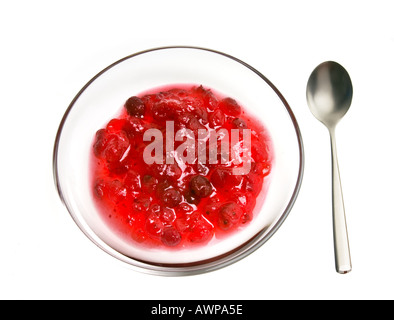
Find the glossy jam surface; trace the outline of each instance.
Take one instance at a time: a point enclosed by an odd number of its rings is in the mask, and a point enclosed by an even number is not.
[[[257,197],[263,196],[263,186],[265,179],[270,173],[273,158],[270,138],[264,126],[249,116],[238,102],[230,97],[224,97],[203,86],[184,86],[168,87],[131,97],[125,103],[121,113],[96,133],[92,147],[92,192],[101,216],[110,227],[124,239],[149,247],[178,248],[207,244],[214,238],[220,239],[242,228],[252,222]]]

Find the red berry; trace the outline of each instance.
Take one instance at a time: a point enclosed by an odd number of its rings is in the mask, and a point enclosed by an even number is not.
[[[232,124],[234,128],[241,129],[245,129],[247,128],[247,124],[246,123],[243,119],[239,118],[236,118],[232,120]]]
[[[165,178],[170,181],[175,182],[180,178],[182,174],[182,170],[181,169],[176,162],[173,164],[153,164],[151,167],[152,173],[155,177],[160,178]]]
[[[146,124],[143,120],[135,118],[130,118],[128,122],[129,122],[124,128],[124,130],[128,130],[126,131],[129,132],[134,136],[135,135],[142,135],[148,128]]]
[[[184,117],[183,121],[185,121],[185,124],[188,129],[192,130],[195,137],[197,140],[198,134],[198,130],[201,129],[203,130],[206,129],[196,116],[188,114],[187,113]]]
[[[107,136],[106,131],[105,129],[101,129],[96,132],[96,134],[95,141],[93,147],[94,153],[96,157],[101,158],[105,149],[107,142]]]
[[[194,225],[191,229],[190,233],[188,238],[190,242],[199,243],[205,242],[210,240],[211,239],[212,239],[214,233],[214,229],[213,225],[203,218],[200,218]]]
[[[163,244],[169,247],[174,247],[178,245],[181,241],[182,237],[179,231],[174,228],[173,226],[164,228],[161,236],[161,240]]]
[[[149,214],[155,217],[160,217],[161,211],[161,206],[159,204],[155,203],[153,204],[152,204],[149,210]]]
[[[154,239],[160,239],[163,231],[163,223],[162,223],[157,215],[153,213],[149,215],[146,221],[145,228],[150,237]]]
[[[231,168],[217,168],[213,170],[211,177],[211,181],[213,185],[217,188],[230,190],[231,188],[239,186],[242,182],[242,176],[238,175],[234,175]]]
[[[124,183],[127,188],[131,191],[139,191],[141,188],[141,184],[140,177],[138,173],[132,170],[129,170],[125,178]]]
[[[203,124],[207,124],[208,122],[208,114],[206,110],[202,105],[203,104],[196,104],[194,108],[193,113],[199,121]]]
[[[161,200],[164,205],[169,208],[173,208],[180,204],[182,200],[182,196],[180,192],[178,190],[171,188],[166,190],[165,190],[159,194]]]
[[[149,196],[145,195],[142,195],[135,198],[134,198],[132,206],[133,210],[137,212],[146,212],[149,208],[151,204],[151,200]]]
[[[109,133],[118,133],[123,130],[126,129],[130,122],[125,119],[113,119],[107,124],[106,129],[106,131]]]
[[[241,111],[241,108],[237,102],[237,101],[232,98],[226,97],[228,98],[225,98],[219,102],[219,108],[226,114],[232,116],[236,116],[240,115]]]
[[[103,129],[96,132],[96,140],[94,146],[94,152],[97,158],[104,158],[109,164],[121,161],[130,145],[129,140],[125,132],[121,131],[117,133],[110,133]]]
[[[211,202],[207,204],[204,209],[204,216],[206,216],[208,220],[213,221],[214,221],[219,209],[220,209],[221,205],[221,203],[219,202]]]
[[[245,224],[252,220],[253,218],[253,212],[249,211],[251,212],[245,212],[241,218],[240,223]]]
[[[217,109],[212,113],[210,114],[209,118],[209,122],[212,127],[218,127],[222,126],[225,122],[225,119],[226,121],[225,115],[221,109]]]
[[[186,125],[187,125],[193,117],[193,115],[189,113],[185,112],[183,112],[178,114],[177,113],[176,121],[184,125]],[[182,126],[184,127],[186,126]]]
[[[108,140],[107,146],[106,147],[104,151],[104,156],[108,163],[116,162],[120,161],[123,157],[129,146],[129,143],[128,138],[122,135],[111,135]]]
[[[141,228],[137,228],[135,231],[134,229],[131,235],[133,240],[139,243],[142,243],[148,239],[148,237],[144,230]]]
[[[222,188],[225,186],[227,177],[230,174],[227,169],[217,168],[213,170],[211,177],[211,181],[213,185],[217,188]]]
[[[141,182],[141,187],[143,191],[149,193],[153,193],[157,186],[158,181],[157,180],[157,179],[150,175],[144,175]]]
[[[99,179],[95,184],[94,188],[96,197],[100,199],[106,198],[114,203],[118,203],[126,199],[127,193],[127,191],[124,185],[118,180],[117,179],[113,180],[109,180]]]
[[[177,218],[174,222],[174,226],[183,234],[185,232],[189,229],[189,225],[186,218],[182,217],[181,218]]]
[[[216,98],[213,93],[209,90],[206,89],[202,86],[198,86],[200,87],[194,88],[194,90],[202,99],[204,103],[204,106],[209,110],[214,110],[217,108],[218,102]]]
[[[125,107],[129,115],[132,116],[140,118],[144,116],[145,112],[145,106],[143,101],[139,97],[133,96],[128,99],[125,104]]]
[[[202,198],[197,197],[194,193],[190,191],[186,191],[184,194],[184,197],[186,201],[190,204],[198,205],[200,203],[201,199]]]
[[[176,106],[172,103],[170,103],[166,101],[162,101],[153,105],[151,110],[153,118],[158,121],[162,122],[173,119],[174,117]]]
[[[175,221],[176,217],[175,212],[171,209],[167,208],[163,208],[161,211],[160,215],[160,219],[163,223],[165,225],[170,225]]]
[[[204,198],[209,196],[212,192],[212,186],[209,180],[205,177],[200,175],[196,175],[191,179],[189,184],[191,192],[196,196],[200,198]]]
[[[103,179],[97,180],[94,186],[94,193],[97,198],[102,199],[106,193],[106,185]]]
[[[219,215],[218,224],[221,229],[225,231],[230,229],[234,227],[239,221],[243,213],[242,209],[235,203],[233,202],[229,202],[222,205],[219,210]]]
[[[249,173],[246,177],[246,179],[245,190],[249,192],[255,196],[257,196],[260,192],[262,188],[263,180],[259,175],[253,173]]]
[[[194,211],[194,208],[190,205],[184,202],[180,204],[175,208],[176,216],[179,217],[184,217]]]

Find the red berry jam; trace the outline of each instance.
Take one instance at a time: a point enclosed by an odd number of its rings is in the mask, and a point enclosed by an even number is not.
[[[128,98],[119,116],[97,131],[92,148],[92,191],[102,217],[110,227],[125,239],[151,247],[181,248],[206,244],[211,240],[235,232],[252,221],[257,197],[262,196],[263,185],[270,172],[273,157],[270,139],[263,125],[248,115],[240,104],[231,97],[224,97],[202,86],[174,86]]]

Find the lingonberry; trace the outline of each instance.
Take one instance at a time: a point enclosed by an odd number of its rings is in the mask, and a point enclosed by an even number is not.
[[[171,227],[166,227],[164,228],[161,236],[161,240],[164,245],[169,247],[173,247],[177,246],[180,242],[182,238],[182,237],[179,231],[174,228],[175,227],[169,226]]]
[[[128,99],[125,104],[125,107],[129,115],[140,118],[144,116],[145,112],[145,106],[143,101],[139,97],[133,96]]]
[[[200,175],[196,175],[190,180],[190,184],[189,184],[191,192],[196,196],[199,198],[204,198],[209,196],[212,192],[212,186],[209,180],[205,177]]]

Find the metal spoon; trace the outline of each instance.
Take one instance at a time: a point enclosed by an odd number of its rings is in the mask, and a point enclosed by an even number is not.
[[[309,107],[314,116],[326,126],[329,131],[331,140],[332,162],[332,203],[335,253],[336,269],[338,273],[344,274],[350,272],[352,268],[349,245],[346,222],[337,156],[336,142],[335,137],[335,129],[337,124],[347,112],[351,104],[353,92],[351,80],[346,70],[340,64],[331,61],[327,61],[317,66],[310,76],[308,81],[306,94]]]

